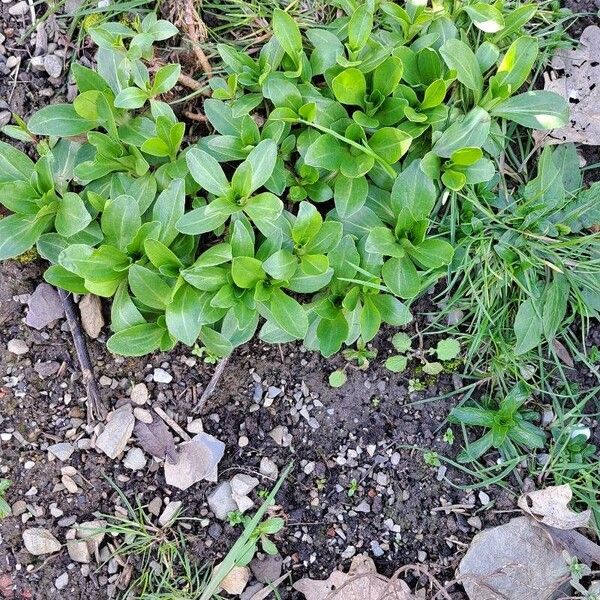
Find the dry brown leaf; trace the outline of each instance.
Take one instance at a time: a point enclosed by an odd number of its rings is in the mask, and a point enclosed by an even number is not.
[[[133,432],[143,450],[154,457],[162,459],[166,458],[173,463],[177,462],[178,456],[173,435],[163,421],[155,416],[153,422],[147,424],[137,420]]]
[[[414,600],[414,597],[405,582],[396,578],[388,578],[378,574],[374,562],[367,555],[361,554],[353,558],[348,574],[337,570],[333,571],[327,580],[316,580],[304,578],[294,584],[294,589],[304,594],[307,600]]]
[[[573,50],[558,50],[552,61],[552,68],[563,75],[553,78],[546,74],[544,89],[558,93],[566,99],[571,109],[570,124],[563,128],[553,130],[549,133],[537,131],[533,134],[537,141],[546,144],[555,144],[569,142],[582,143],[588,145],[600,145],[600,64],[597,59],[600,54],[600,27],[594,25],[586,28],[581,35],[579,46]]]
[[[591,516],[590,508],[578,514],[567,507],[572,498],[572,490],[568,484],[559,486],[554,486],[524,494],[518,499],[518,506],[536,520],[551,527],[567,530],[586,526]]]
[[[81,316],[81,322],[84,330],[90,338],[95,339],[98,337],[105,323],[103,318],[101,301],[99,297],[91,294],[83,296],[79,303],[79,308]]]

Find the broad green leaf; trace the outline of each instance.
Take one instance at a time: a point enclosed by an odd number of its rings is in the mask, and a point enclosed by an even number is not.
[[[325,357],[330,357],[337,353],[348,336],[349,330],[347,321],[342,311],[339,311],[335,318],[331,320],[321,319],[317,327],[317,337],[321,354]]]
[[[372,89],[378,92],[384,97],[389,95],[396,89],[401,79],[403,71],[402,61],[395,56],[390,56],[376,68],[373,73]]]
[[[405,371],[408,365],[408,359],[406,356],[396,355],[387,358],[385,362],[385,367],[390,371],[394,373],[400,373]]]
[[[557,129],[562,127],[568,122],[569,114],[569,107],[565,100],[559,95],[551,91],[538,90],[523,93],[507,99],[494,107],[491,112],[492,116],[508,119],[526,127],[537,129]]]
[[[561,275],[555,275],[554,279],[547,288],[544,298],[544,304],[542,312],[543,333],[547,340],[553,339],[562,324],[566,314],[569,298],[570,285],[567,279]]]
[[[538,53],[538,42],[536,38],[528,36],[521,36],[514,41],[508,49],[499,65],[495,79],[499,85],[509,85],[513,93],[516,92],[527,79],[535,63]]]
[[[229,183],[220,165],[214,158],[204,151],[197,148],[192,148],[186,155],[186,161],[191,174],[195,181],[201,185],[205,190],[217,196],[225,196],[230,188]]]
[[[294,19],[286,12],[278,8],[273,11],[273,19],[272,23],[273,33],[275,37],[285,52],[291,57],[296,60],[303,49],[302,37],[298,26]]]
[[[451,244],[443,240],[435,238],[429,238],[422,241],[419,245],[408,248],[407,253],[426,269],[431,269],[450,264],[455,250]]]
[[[347,155],[344,147],[335,137],[330,134],[323,134],[318,137],[308,148],[304,158],[306,164],[312,166],[319,168],[324,168],[331,171],[338,170]]]
[[[114,333],[137,325],[143,324],[145,320],[135,305],[129,293],[127,282],[123,281],[118,287],[113,298],[111,306],[111,328]]]
[[[387,294],[372,295],[371,300],[377,308],[381,316],[382,321],[393,326],[403,326],[412,321],[412,316],[406,305],[391,295]]]
[[[85,229],[92,219],[86,208],[84,203],[78,194],[71,192],[66,192],[59,202],[55,220],[55,227],[57,232],[64,237],[68,238]]]
[[[357,68],[351,67],[344,70],[333,78],[331,85],[334,94],[337,100],[343,104],[363,106],[366,93],[366,80],[364,74]]]
[[[110,337],[107,342],[107,349],[114,354],[133,357],[142,356],[149,354],[158,349],[165,331],[162,327],[155,323],[143,323],[119,331]]]
[[[381,326],[381,315],[375,304],[372,302],[371,297],[367,295],[364,298],[363,307],[360,316],[360,326],[361,338],[366,342],[368,342],[374,338]]]
[[[272,175],[277,161],[277,143],[269,138],[260,142],[249,154],[246,160],[251,165],[252,169],[250,193],[255,191],[266,183]]]
[[[12,146],[4,142],[0,141],[0,184],[7,182],[20,181],[28,181],[34,169],[34,164],[29,157]],[[3,203],[3,199],[0,196],[0,203]]]
[[[260,261],[252,257],[241,256],[232,258],[232,270],[231,272],[234,283],[239,287],[245,289],[252,289],[259,281],[264,280],[266,276]]]
[[[368,183],[366,177],[349,178],[340,174],[335,178],[334,193],[334,199],[337,212],[341,218],[348,218],[359,210],[365,203],[369,189]]]
[[[95,127],[97,123],[93,121],[86,120],[79,116],[71,104],[54,104],[45,107],[36,112],[29,120],[27,126],[30,132],[36,135],[67,137],[79,135],[88,131]]]
[[[348,25],[348,44],[351,50],[356,51],[360,50],[366,45],[373,28],[373,14],[368,2],[365,2],[357,7],[353,12]]]
[[[439,340],[436,347],[436,354],[439,360],[443,361],[452,360],[456,358],[460,353],[460,343],[457,339],[450,338]]]
[[[176,222],[176,227],[179,232],[190,235],[195,235],[212,231],[223,225],[228,219],[230,215],[228,213],[208,212],[206,206],[201,207],[187,212]]]
[[[310,28],[306,31],[306,35],[312,44],[314,49],[310,57],[310,61],[313,75],[321,75],[328,69],[336,65],[337,57],[344,55],[344,48],[342,43],[335,34],[325,29]]]
[[[487,139],[489,133],[491,120],[488,112],[479,107],[475,107],[461,119],[456,121],[447,129],[443,133],[434,145],[432,151],[438,156],[445,158],[450,158],[455,151],[467,147],[482,147]]]
[[[114,104],[117,108],[128,109],[134,109],[141,108],[149,98],[148,92],[136,87],[127,87],[119,92],[115,99]]]
[[[171,300],[172,292],[171,287],[155,272],[145,267],[135,264],[129,268],[128,275],[128,279],[131,290],[136,298],[148,307],[160,310],[164,310]]]
[[[478,61],[475,55],[469,46],[465,43],[457,39],[452,39],[445,42],[445,44],[440,48],[440,52],[448,68],[456,71],[458,80],[466,87],[476,93],[478,99],[483,89],[483,79]]]
[[[201,302],[202,293],[194,287],[184,284],[176,292],[171,303],[170,302],[166,308],[165,316],[168,330],[175,338],[189,346],[193,346],[199,336],[202,325],[199,315],[198,306]]]
[[[0,219],[0,261],[15,257],[20,255],[31,248],[36,242],[39,237],[45,232],[52,222],[53,215],[47,215],[40,217],[33,215],[24,216],[18,215],[10,215]]]
[[[155,95],[163,94],[170,90],[177,82],[181,71],[181,66],[178,64],[169,64],[160,68],[156,73],[152,88],[152,94]]]
[[[471,19],[474,25],[486,33],[495,33],[501,30],[504,26],[504,19],[501,12],[492,5],[481,2],[469,6],[465,6],[464,9]]]
[[[272,292],[270,306],[270,311],[276,323],[282,330],[298,339],[303,339],[307,332],[308,328],[308,318],[305,310],[297,301],[289,296],[279,289],[275,288]]]
[[[409,299],[414,297],[421,291],[422,279],[411,260],[407,257],[402,258],[391,258],[385,262],[382,268],[382,274],[385,284],[392,293],[400,298]]]
[[[409,149],[412,141],[412,137],[399,129],[388,127],[383,127],[375,132],[369,140],[368,144],[373,151],[390,165],[396,163]]]
[[[44,274],[44,278],[46,282],[56,287],[62,288],[75,294],[84,294],[88,292],[87,288],[85,286],[85,281],[80,277],[67,270],[60,265],[54,264],[47,269]]]
[[[530,298],[521,303],[517,312],[514,323],[514,330],[516,337],[516,341],[514,350],[517,355],[523,354],[537,347],[541,343],[542,329],[542,320],[535,304],[534,300]]]
[[[415,160],[397,176],[392,189],[391,196],[391,200],[395,215],[403,209],[408,209],[415,220],[420,220],[428,218],[435,204],[437,196],[436,188],[432,179],[424,173],[420,166],[420,161]]]
[[[123,251],[133,239],[141,224],[141,219],[137,202],[131,196],[125,195],[121,195],[113,200],[109,200],[106,204],[101,219],[101,226],[106,238],[107,243],[112,244]]]
[[[333,388],[337,388],[341,387],[345,384],[347,380],[347,376],[344,370],[336,370],[331,372],[328,378],[329,385]]]
[[[185,212],[185,183],[183,179],[175,179],[170,182],[168,187],[160,193],[152,209],[152,220],[160,223],[160,233],[159,240],[168,247],[174,241],[178,233],[177,226]]]
[[[203,326],[200,332],[200,339],[209,352],[218,356],[228,356],[233,351],[233,347],[230,341],[224,336],[210,327]]]

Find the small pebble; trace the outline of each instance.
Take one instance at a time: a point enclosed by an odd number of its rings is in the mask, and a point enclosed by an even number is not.
[[[10,353],[17,355],[21,355],[25,354],[29,351],[29,347],[23,340],[17,339],[12,339],[7,343],[7,348]]]
[[[11,16],[24,16],[29,10],[29,6],[26,0],[21,0],[8,8],[8,11]]]
[[[154,369],[153,378],[154,382],[168,384],[172,382],[173,378],[168,372],[161,368]]]

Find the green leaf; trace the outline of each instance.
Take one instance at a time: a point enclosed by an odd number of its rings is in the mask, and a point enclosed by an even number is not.
[[[114,104],[116,108],[133,109],[141,108],[149,98],[149,94],[145,91],[136,87],[127,87],[119,92],[115,99]]]
[[[403,332],[399,332],[394,335],[392,339],[392,344],[397,351],[403,353],[408,351],[411,347],[411,341],[410,337],[407,333]]]
[[[45,107],[36,112],[29,120],[27,126],[30,132],[36,135],[67,137],[79,135],[88,131],[95,127],[97,123],[80,117],[75,110],[72,104],[54,104]]]
[[[275,280],[286,281],[290,279],[295,273],[298,263],[297,259],[289,249],[281,249],[270,256],[262,265],[263,270]]]
[[[352,51],[356,51],[360,50],[366,45],[373,28],[373,15],[369,3],[365,2],[357,7],[353,12],[348,25],[348,45]]]
[[[400,373],[406,370],[408,363],[408,359],[406,356],[396,355],[387,358],[385,362],[385,367],[389,370],[394,373]]]
[[[156,73],[152,88],[152,94],[155,95],[163,94],[170,90],[177,82],[181,71],[181,68],[179,64],[169,64],[160,68]]]
[[[479,98],[483,88],[483,79],[478,61],[475,55],[469,46],[465,43],[457,39],[452,39],[445,42],[440,49],[440,53],[448,68],[456,71],[458,80],[466,87],[477,93],[476,98]]]
[[[402,258],[391,258],[385,262],[382,268],[382,274],[385,284],[392,293],[402,298],[409,299],[414,297],[421,291],[422,279],[409,257]]]
[[[424,373],[434,376],[440,374],[443,370],[443,366],[438,362],[425,362],[422,368]]]
[[[544,336],[549,340],[553,339],[562,324],[566,314],[568,306],[570,286],[569,281],[563,276],[556,274],[551,284],[547,287],[544,299],[544,304],[542,312],[542,319]]]
[[[160,232],[159,241],[169,247],[178,234],[177,225],[185,214],[185,183],[183,179],[175,179],[170,182],[168,187],[160,193],[152,209],[152,220],[160,223]]]
[[[317,327],[316,333],[319,345],[319,350],[324,357],[330,357],[337,353],[348,336],[349,330],[347,319],[340,309],[333,320],[325,319],[321,319]]]
[[[436,354],[439,360],[443,361],[452,360],[456,358],[460,353],[460,344],[458,340],[450,338],[449,338],[438,341],[436,348]]]
[[[302,38],[299,27],[293,18],[286,12],[278,8],[273,11],[273,18],[272,22],[273,34],[285,52],[296,61],[303,48]]]
[[[336,210],[339,216],[343,219],[349,218],[364,206],[368,194],[369,188],[366,177],[349,178],[339,173],[335,180],[334,191],[334,198]]]
[[[433,146],[432,151],[438,156],[445,158],[450,158],[455,151],[467,147],[482,147],[488,137],[491,121],[490,116],[488,112],[479,107],[475,107],[462,119],[456,121],[446,130]]]
[[[34,164],[29,157],[12,146],[4,142],[0,141],[0,184],[7,182],[20,181],[29,181],[30,177],[34,170]]]
[[[451,263],[454,252],[454,248],[451,244],[443,240],[435,238],[429,238],[420,243],[419,245],[410,247],[407,251],[417,262],[425,268],[430,269],[437,268]]]
[[[252,167],[251,183],[249,193],[253,192],[265,184],[273,174],[277,159],[277,143],[269,138],[260,142],[249,154],[246,160]]]
[[[114,354],[132,357],[143,356],[151,353],[159,348],[165,330],[156,323],[145,323],[136,325],[120,331],[111,336],[107,342],[107,349]]]
[[[524,354],[536,347],[541,343],[542,329],[542,321],[539,315],[534,300],[530,298],[521,303],[517,312],[514,323],[514,330],[516,337],[516,342],[514,350],[517,355]]]
[[[368,342],[373,339],[380,329],[381,323],[381,316],[378,309],[369,296],[364,297],[362,312],[360,314],[360,334],[362,339],[366,342]]]
[[[172,292],[171,287],[155,272],[145,267],[135,264],[129,268],[128,275],[128,279],[131,290],[136,298],[148,307],[160,310],[164,310],[171,300]]]
[[[485,427],[489,428],[493,426],[494,422],[494,414],[492,411],[476,407],[462,406],[453,408],[450,414],[453,420],[455,420],[466,425]]]
[[[39,237],[47,230],[52,220],[53,215],[46,215],[38,218],[36,215],[20,216],[22,215],[10,215],[0,219],[0,261],[15,257],[20,255],[31,248],[36,242]]]
[[[337,100],[343,104],[362,106],[365,100],[366,90],[366,80],[364,74],[357,68],[351,67],[344,70],[333,78],[331,85],[334,94]]]
[[[467,13],[475,26],[486,33],[495,33],[504,28],[504,19],[501,12],[492,5],[483,3],[476,3],[476,4],[464,7],[464,9]]]
[[[68,238],[85,229],[92,219],[86,208],[84,203],[78,194],[71,192],[66,192],[63,196],[58,205],[55,221],[55,227],[57,232],[64,237]]]
[[[138,205],[134,198],[128,195],[120,195],[113,200],[109,200],[106,204],[101,219],[101,226],[106,238],[107,243],[113,245],[122,250],[126,249],[127,245],[132,241],[141,224],[141,219]]]
[[[203,325],[199,336],[201,341],[210,352],[219,356],[228,356],[233,351],[233,347],[230,341],[220,333],[209,327]]]
[[[373,74],[372,89],[378,92],[384,97],[390,95],[397,87],[401,79],[403,71],[403,65],[401,60],[395,56],[390,56],[385,60],[374,70]]]
[[[345,149],[339,141],[331,134],[323,134],[318,137],[308,148],[304,157],[304,161],[308,165],[333,171],[338,170],[347,155]]]
[[[201,185],[205,190],[217,196],[225,196],[228,192],[230,187],[227,179],[220,165],[214,158],[204,151],[197,148],[192,148],[186,155],[186,161],[191,174],[195,181]]]
[[[563,127],[568,121],[569,115],[569,108],[564,98],[553,92],[541,90],[523,93],[507,99],[494,107],[491,112],[492,116],[508,119],[526,127],[537,129],[555,129]]]
[[[509,85],[512,92],[516,92],[527,79],[535,63],[538,53],[538,42],[536,38],[528,36],[521,36],[512,43],[503,58],[498,68],[495,78],[499,86],[504,85]]]
[[[305,310],[297,301],[289,296],[279,289],[275,288],[272,292],[270,306],[271,313],[276,324],[284,331],[296,339],[303,339],[307,332],[308,328],[308,318]]]
[[[199,315],[198,307],[201,303],[202,293],[194,287],[184,284],[176,292],[171,303],[166,308],[165,316],[168,330],[175,338],[189,346],[193,346],[198,338],[202,325]]]
[[[224,224],[230,216],[228,213],[208,212],[206,205],[186,213],[176,222],[176,227],[179,232],[190,235],[195,235],[212,231]]]
[[[437,193],[435,185],[432,179],[422,171],[419,160],[415,160],[397,176],[392,189],[391,198],[394,213],[398,213],[403,209],[408,209],[415,220],[422,220],[428,218],[435,204],[437,197]]]
[[[133,302],[129,294],[127,282],[123,281],[118,287],[113,298],[111,308],[111,329],[116,332],[144,323],[145,321],[143,317]]]
[[[258,282],[264,280],[266,276],[260,261],[252,257],[240,256],[238,257],[234,257],[232,261],[232,270],[231,272],[234,283],[239,287],[245,289],[253,289]]]
[[[333,388],[337,388],[341,387],[345,384],[347,380],[347,376],[344,370],[337,370],[332,372],[331,372],[328,378],[329,385]]]
[[[76,275],[59,265],[56,264],[49,267],[44,274],[45,281],[52,285],[66,290],[76,294],[84,294],[88,292],[84,279]]]
[[[412,316],[406,305],[393,296],[386,294],[380,294],[371,296],[371,300],[378,310],[381,316],[382,321],[393,326],[403,326],[412,321]]]
[[[412,142],[412,137],[408,134],[398,129],[390,127],[383,127],[375,132],[369,140],[368,144],[375,153],[389,164],[395,164],[408,150]]]

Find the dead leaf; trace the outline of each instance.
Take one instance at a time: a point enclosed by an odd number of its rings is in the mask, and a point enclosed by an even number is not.
[[[250,569],[247,567],[234,566],[224,578],[221,582],[221,588],[231,595],[241,595],[245,588],[250,578]]]
[[[64,317],[64,309],[57,291],[50,285],[46,283],[40,283],[36,288],[28,302],[29,309],[24,322],[29,326],[35,329],[40,330],[58,319]]]
[[[575,530],[563,530],[542,525],[556,543],[561,545],[571,556],[575,556],[581,561],[591,567],[593,563],[600,564],[600,546]]]
[[[554,528],[566,530],[579,528],[587,525],[591,516],[590,508],[578,514],[567,507],[572,498],[572,490],[568,484],[559,486],[554,486],[524,494],[518,499],[518,506],[537,521]]]
[[[99,297],[91,294],[83,296],[79,303],[79,310],[80,310],[82,326],[84,330],[90,338],[95,339],[99,336],[101,330],[105,323],[102,313],[101,301]]]
[[[569,578],[569,566],[563,555],[562,549],[553,543],[552,539],[541,526],[528,517],[518,517],[503,525],[482,531],[474,537],[468,550],[460,563],[456,579],[463,585],[469,600],[545,600],[556,597],[555,593],[564,587]]]
[[[337,570],[333,571],[327,580],[315,580],[304,577],[293,585],[294,589],[304,594],[307,600],[414,600],[414,597],[405,582],[396,578],[391,579],[378,574],[374,562],[367,555],[361,554],[353,558],[348,574]]]
[[[574,368],[574,361],[566,347],[557,339],[553,339],[552,342],[553,347],[557,355],[563,363],[570,367],[570,368]]]
[[[171,463],[176,463],[178,459],[177,451],[173,435],[161,419],[157,416],[152,423],[143,423],[137,419],[133,432],[143,450],[149,454],[157,458],[163,459],[167,458]]]
[[[253,594],[249,600],[264,600],[270,596],[277,588],[290,574],[286,573],[271,583],[269,586],[262,589]]]
[[[556,144],[568,142],[582,143],[588,145],[600,145],[600,64],[597,59],[600,54],[600,27],[593,25],[586,28],[581,34],[579,46],[575,50],[563,49],[558,51],[552,61],[552,68],[564,75],[551,79],[546,73],[544,89],[558,93],[566,99],[570,107],[570,124],[563,128],[554,130],[549,133],[539,131],[533,132],[537,141],[546,144]]]
[[[190,441],[182,443],[178,448],[178,459],[176,463],[164,462],[164,472],[167,485],[183,490],[203,479],[216,482],[217,478],[217,466],[224,454],[225,444],[211,435],[202,432],[193,437]]]

